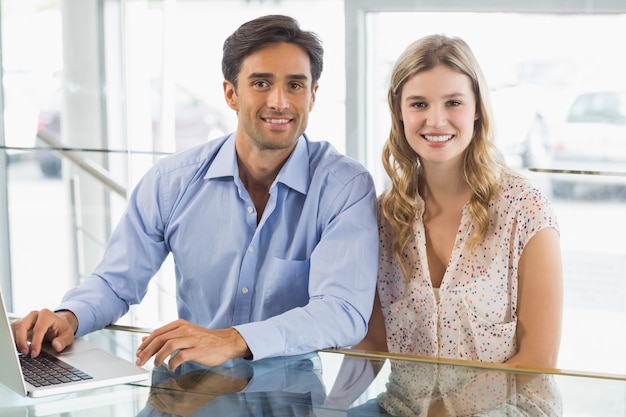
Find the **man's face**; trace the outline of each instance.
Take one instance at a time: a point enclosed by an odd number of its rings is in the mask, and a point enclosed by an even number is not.
[[[244,59],[238,78],[237,88],[230,82],[224,80],[224,91],[226,100],[230,107],[238,113],[238,130],[237,134],[238,150],[255,150],[260,151],[271,150],[291,152],[298,138],[304,131],[308,122],[308,114],[313,108],[317,86],[312,88],[312,81],[309,58],[306,52],[298,46],[288,43],[276,43],[265,46]]]

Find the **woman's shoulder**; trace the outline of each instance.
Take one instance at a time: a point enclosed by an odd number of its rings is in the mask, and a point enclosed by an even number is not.
[[[502,175],[501,184],[501,191],[496,200],[496,210],[501,213],[505,211],[517,218],[535,219],[537,221],[545,221],[549,224],[556,224],[556,217],[553,206],[546,194],[530,180],[519,173],[513,172],[507,172]]]
[[[499,195],[499,198],[507,201],[512,204],[516,202],[532,200],[537,201],[543,201],[547,202],[547,197],[540,188],[537,187],[531,180],[519,173],[512,171],[507,171],[502,174],[501,181],[501,187]]]

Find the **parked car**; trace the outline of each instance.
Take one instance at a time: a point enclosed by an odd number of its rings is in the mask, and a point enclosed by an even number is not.
[[[496,143],[509,165],[518,168],[525,168],[545,165],[550,153],[548,147],[550,134],[549,125],[540,106],[539,93],[537,88],[526,86],[506,86],[491,91],[495,119]]]
[[[590,193],[623,192],[626,188],[626,91],[600,90],[589,90],[574,95],[564,120],[558,127],[551,148],[551,168],[564,171],[553,175],[552,188],[555,197],[573,197]]]
[[[511,166],[518,168],[546,168],[550,162],[550,143],[552,142],[553,128],[563,115],[562,98],[576,82],[581,67],[575,62],[561,58],[548,59],[523,60],[508,71],[502,70],[501,79],[492,80],[491,93],[494,112],[497,145]]]

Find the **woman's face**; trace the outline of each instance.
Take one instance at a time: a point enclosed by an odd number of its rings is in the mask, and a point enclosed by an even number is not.
[[[445,164],[462,164],[463,154],[471,141],[474,131],[474,123],[478,118],[476,107],[476,99],[473,92],[471,78],[444,65],[439,65],[432,69],[421,72],[415,75],[406,82],[402,90],[400,106],[401,110],[401,119],[404,124],[404,131],[409,144],[420,157],[420,161],[424,167]]]

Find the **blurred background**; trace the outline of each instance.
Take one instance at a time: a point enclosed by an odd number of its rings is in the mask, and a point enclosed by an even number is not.
[[[378,194],[387,185],[379,155],[390,126],[386,98],[389,73],[395,59],[410,42],[432,32],[464,37],[476,53],[489,82],[496,115],[499,146],[511,165],[534,181],[553,201],[561,226],[566,298],[560,368],[626,374],[626,107],[626,87],[623,74],[626,69],[626,3],[620,0],[589,1],[498,1],[481,0],[449,1],[337,0],[227,1],[203,0],[0,0],[2,78],[0,146],[4,157],[0,159],[0,286],[12,311],[19,315],[44,307],[54,308],[66,290],[87,276],[98,261],[110,233],[125,206],[126,196],[140,177],[159,158],[233,131],[236,117],[225,104],[222,93],[221,50],[223,40],[242,23],[263,14],[284,13],[296,17],[304,28],[318,33],[325,43],[325,67],[307,132],[315,140],[329,140],[340,150],[364,163],[375,177]],[[169,259],[154,280],[144,303],[123,318],[124,323],[151,328],[176,318],[173,267]]]

